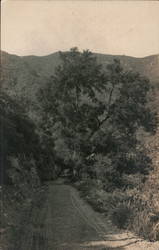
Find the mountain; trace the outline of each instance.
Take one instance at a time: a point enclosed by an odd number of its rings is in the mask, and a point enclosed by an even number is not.
[[[19,56],[6,53],[2,51],[1,54],[1,79],[0,83],[3,90],[4,90],[11,95],[17,98],[28,99],[30,104],[35,103],[37,90],[42,87],[50,77],[54,73],[56,66],[60,64],[60,59],[59,52],[54,53],[46,56]],[[94,54],[97,58],[98,62],[102,64],[105,69],[106,65],[112,62],[114,58],[120,59],[122,65],[125,70],[131,70],[139,72],[141,75],[145,75],[147,77],[153,82],[158,82],[159,76],[159,55],[154,55],[142,58],[137,58],[128,56],[120,55],[115,56],[113,55],[98,54]]]

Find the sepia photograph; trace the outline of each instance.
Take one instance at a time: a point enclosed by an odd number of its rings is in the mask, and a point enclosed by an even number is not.
[[[0,95],[0,250],[159,250],[159,1],[146,1],[138,0],[134,1],[102,0],[91,1],[77,0],[2,0],[1,5]]]

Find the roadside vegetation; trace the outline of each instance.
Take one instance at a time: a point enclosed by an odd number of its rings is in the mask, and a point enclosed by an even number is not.
[[[28,218],[27,215],[32,208],[38,193],[41,200],[43,195],[40,195],[42,180],[42,172],[45,172],[41,170],[45,163],[45,159],[43,156],[46,150],[41,147],[41,143],[34,124],[28,117],[25,111],[21,106],[21,105],[1,91],[0,96],[0,151],[1,159],[0,194],[1,198],[0,202],[1,212],[1,223],[0,227],[3,243],[4,244],[3,249],[11,249],[9,243],[13,243],[14,239],[16,241],[20,236],[16,234],[17,231],[23,221]]]

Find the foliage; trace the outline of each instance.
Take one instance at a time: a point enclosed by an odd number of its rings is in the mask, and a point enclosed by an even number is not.
[[[88,179],[84,181],[76,182],[75,186],[80,192],[81,196],[89,202],[95,210],[101,212],[109,218],[114,225],[121,229],[126,229],[134,231],[138,235],[142,237],[151,241],[159,240],[159,221],[158,202],[158,198],[156,193],[152,194],[152,189],[143,192],[144,185],[141,181],[142,176],[139,177],[140,180],[137,184],[138,176],[130,176],[137,185],[130,188],[122,189],[117,189],[117,188],[107,191],[104,190],[101,181],[97,180]],[[127,181],[127,183],[129,178],[127,177]]]
[[[0,116],[1,122],[0,126],[1,136],[1,146],[0,144],[1,152],[1,182],[5,184],[11,182],[11,178],[9,178],[8,172],[12,164],[10,162],[8,157],[18,158],[20,161],[22,157],[25,161],[30,161],[31,159],[36,160],[36,155],[39,151],[38,147],[39,145],[39,140],[37,135],[35,131],[35,126],[27,116],[23,110],[18,103],[14,101],[9,97],[5,94],[1,92],[0,97]],[[13,168],[15,172],[19,172],[21,169],[14,167]],[[31,167],[27,166],[26,169],[31,169]]]
[[[13,183],[12,179],[8,174],[10,170],[18,174],[22,173],[24,169],[31,171],[31,166],[34,166],[35,171],[42,181],[45,177],[45,176],[49,174],[52,176],[54,175],[53,169],[54,163],[54,156],[52,150],[50,153],[50,144],[48,140],[46,140],[44,136],[40,135],[40,130],[28,116],[23,107],[16,101],[11,98],[5,93],[1,92],[0,97],[0,117],[1,121],[0,128],[1,143],[0,147],[1,155],[1,185],[2,183],[6,184]],[[15,168],[9,159],[14,158],[19,162],[20,168]]]
[[[97,62],[96,57],[89,51],[79,52],[76,47],[67,52],[60,53],[61,61],[61,65],[57,67],[55,73],[50,80],[45,86],[39,95],[43,111],[43,126],[45,133],[48,133],[54,142],[55,155],[63,162],[62,168],[69,168],[72,175],[76,178],[81,178],[83,173],[87,174],[92,178],[97,178],[99,172],[102,179],[111,176],[115,177],[116,185],[120,185],[120,176],[124,173],[133,174],[137,172],[141,172],[145,173],[150,166],[150,160],[145,154],[144,149],[140,150],[139,147],[140,143],[137,137],[138,129],[142,128],[148,132],[154,133],[156,126],[156,116],[147,105],[147,95],[151,87],[148,80],[136,73],[130,71],[124,73],[119,60],[115,59],[113,64],[108,65],[105,70]]]
[[[24,110],[17,102],[1,91],[0,96],[0,121],[1,119],[0,128],[0,157],[1,155],[0,164],[0,194],[2,199],[0,200],[1,212],[1,228],[6,233],[2,236],[7,246],[10,242],[10,237],[12,237],[13,233],[12,231],[16,231],[20,223],[20,218],[23,212],[28,210],[35,195],[35,194],[40,186],[40,181],[45,172],[42,173],[43,164],[45,160],[45,157],[42,162],[41,159],[44,154],[34,123],[29,119]]]

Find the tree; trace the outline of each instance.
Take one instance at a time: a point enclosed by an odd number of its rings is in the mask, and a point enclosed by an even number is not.
[[[54,142],[56,154],[63,159],[65,166],[69,167],[71,171],[79,176],[81,171],[89,172],[89,175],[96,176],[93,166],[96,162],[95,158],[92,160],[92,155],[101,154],[110,158],[117,172],[128,172],[128,162],[133,162],[132,171],[139,171],[142,169],[135,168],[135,161],[131,158],[136,154],[138,142],[137,131],[141,127],[150,132],[154,132],[156,123],[155,116],[147,106],[147,95],[150,88],[150,85],[148,80],[136,73],[130,72],[124,72],[118,59],[117,59],[105,69],[98,63],[96,57],[89,51],[79,52],[77,48],[73,48],[68,52],[60,52],[61,65],[57,67],[55,73],[39,95],[43,110],[44,131],[50,134]]]

